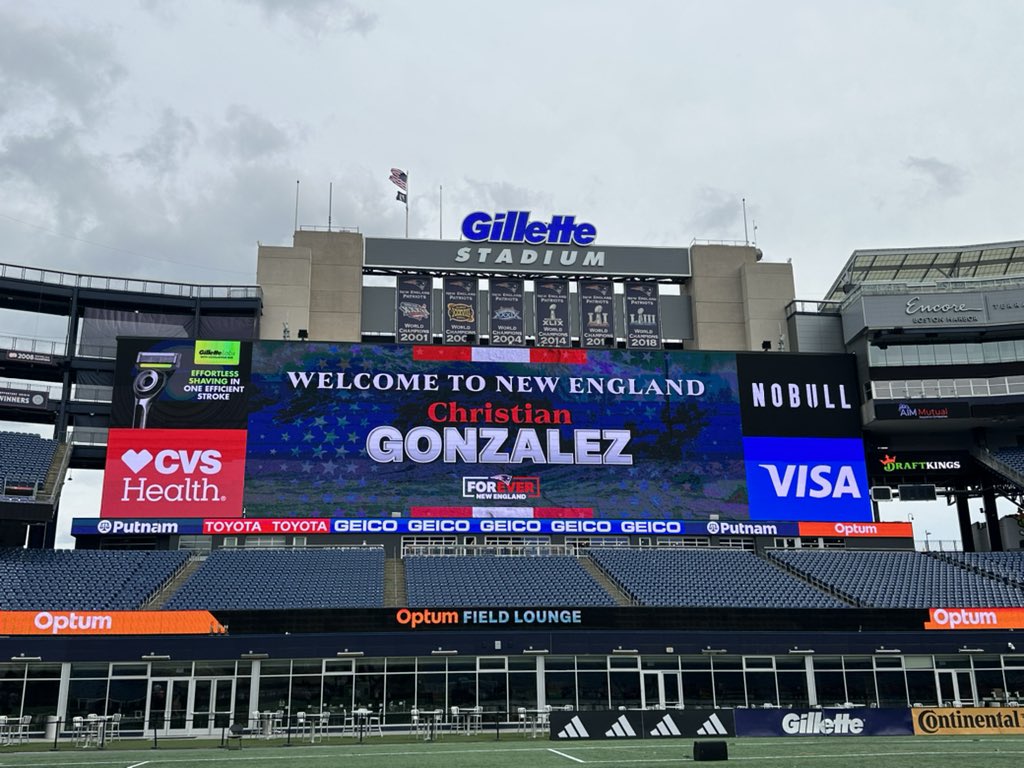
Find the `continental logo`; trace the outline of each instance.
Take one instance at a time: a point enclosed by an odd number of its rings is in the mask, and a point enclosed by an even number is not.
[[[196,340],[194,351],[194,363],[198,365],[212,365],[239,366],[241,342],[237,341],[220,341]]]
[[[1024,719],[1019,708],[916,708],[912,710],[914,731],[916,735],[975,735],[1024,734]]]

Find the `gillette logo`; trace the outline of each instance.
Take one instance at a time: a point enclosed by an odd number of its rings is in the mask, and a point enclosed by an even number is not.
[[[781,724],[784,732],[791,735],[859,735],[863,732],[865,723],[863,719],[852,716],[848,713],[839,713],[831,718],[824,716],[822,712],[817,711],[803,714],[789,713],[783,719]]]
[[[110,430],[113,436],[108,439],[108,456],[104,484],[102,513],[104,517],[178,517],[216,515],[222,517],[234,516],[225,506],[241,508],[244,474],[245,430],[196,430],[148,429],[144,430]]]
[[[121,461],[136,475],[152,463],[155,471],[165,476],[180,474],[191,476],[198,472],[207,475],[216,475],[222,470],[221,453],[215,450],[160,450],[155,456],[148,450],[144,449],[140,451],[128,450],[121,454]],[[187,480],[183,482],[165,484],[150,482],[144,477],[136,480],[125,476],[121,501],[166,501],[170,502],[221,501],[225,499],[218,486],[206,478]]]

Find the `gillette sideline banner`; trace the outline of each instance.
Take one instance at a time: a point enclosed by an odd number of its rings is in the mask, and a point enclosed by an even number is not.
[[[910,710],[903,708],[882,708],[854,707],[839,709],[802,709],[756,708],[735,710],[735,721],[736,735],[743,737],[800,736],[831,736],[838,737],[861,736],[907,736],[915,734]]]
[[[791,382],[779,378],[794,354],[384,345],[288,341],[130,340],[120,340],[104,491],[103,517],[166,518],[352,518],[558,520],[708,520],[712,513],[733,521],[871,520],[862,442],[847,411],[857,407],[855,371],[847,355],[820,355]],[[746,412],[756,413],[754,435],[761,437],[773,423],[779,437],[770,456],[745,457]],[[772,378],[743,377],[743,358],[775,358]]]

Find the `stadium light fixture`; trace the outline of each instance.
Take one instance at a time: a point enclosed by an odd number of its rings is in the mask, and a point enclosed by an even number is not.
[[[800,655],[810,655],[815,653],[815,650],[811,649],[802,649],[795,647],[788,651],[789,654]]]
[[[309,336],[308,329],[300,328],[298,331],[297,336],[299,340],[308,340]]]
[[[431,651],[431,655],[457,655],[459,650],[451,649],[445,649],[439,648]]]
[[[525,654],[530,654],[539,655],[548,654],[551,652],[547,649],[535,649],[531,646],[530,648],[524,649],[522,653]]]
[[[336,657],[360,657],[364,656],[364,651],[350,651],[349,649],[345,649],[336,653]]]
[[[715,648],[708,646],[700,651],[701,653],[711,655],[723,654],[727,653],[727,649]]]
[[[959,650],[960,653],[984,653],[984,648],[962,646]]]
[[[251,650],[241,654],[241,658],[246,659],[265,659],[269,658],[269,654],[264,652],[255,652]]]
[[[616,654],[623,654],[638,655],[640,650],[636,649],[625,649],[618,647],[619,648],[612,649],[611,653]]]
[[[11,657],[11,661],[16,662],[37,662],[42,660],[42,656],[27,656],[23,653]]]
[[[167,654],[158,654],[154,652],[150,652],[152,653],[145,654],[141,656],[141,659],[145,661],[152,661],[169,660],[171,657]]]
[[[894,648],[887,648],[882,646],[875,650],[876,654],[899,654],[903,652],[900,649]]]

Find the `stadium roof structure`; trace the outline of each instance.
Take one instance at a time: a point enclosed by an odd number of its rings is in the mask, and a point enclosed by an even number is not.
[[[1024,240],[998,243],[963,246],[857,250],[853,252],[824,298],[828,300],[841,301],[853,287],[870,282],[916,283],[926,281],[948,279],[994,278],[1024,275]]]

